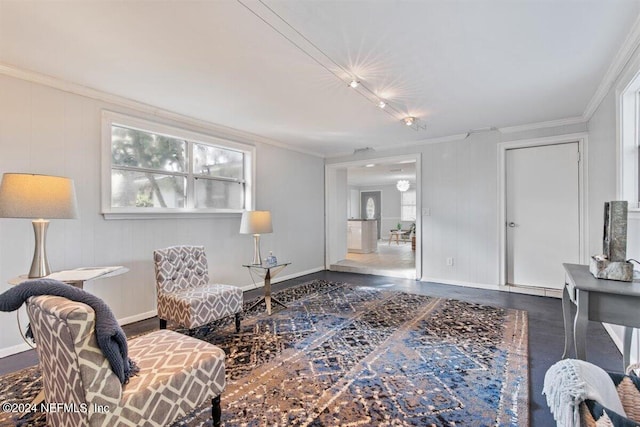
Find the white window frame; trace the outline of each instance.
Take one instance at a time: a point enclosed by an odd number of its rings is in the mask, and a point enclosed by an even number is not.
[[[616,192],[618,200],[628,200],[629,216],[640,218],[640,148],[639,144],[640,120],[640,63],[637,59],[628,69],[620,79],[616,92],[616,108],[617,124],[616,129],[617,137],[616,170]]]
[[[244,210],[252,210],[255,197],[255,147],[250,145],[151,121],[109,111],[102,111],[102,184],[101,189],[102,213],[105,219],[142,219],[181,218],[211,216],[220,216],[224,214],[235,214],[240,213]],[[242,152],[244,156],[244,176],[245,191],[244,209],[220,209],[187,207],[183,208],[166,208],[156,207],[152,208],[118,207],[111,207],[112,138],[112,125],[114,125],[155,133],[189,141]],[[189,165],[189,176],[187,180],[187,192],[190,206],[193,202],[193,179],[192,167]],[[193,161],[192,156],[189,156],[189,162]]]
[[[416,222],[417,216],[417,193],[415,188],[411,188],[405,192],[401,192],[400,203],[400,218],[402,222]],[[407,219],[403,218],[403,207],[406,206],[412,206],[416,207],[415,218],[411,219]],[[411,191],[416,194],[415,198],[416,202],[415,204],[405,204],[404,201],[404,195]]]

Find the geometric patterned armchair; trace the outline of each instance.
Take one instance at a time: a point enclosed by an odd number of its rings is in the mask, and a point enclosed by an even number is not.
[[[191,329],[234,314],[236,330],[239,333],[243,299],[243,292],[239,287],[227,285],[209,283],[208,267],[204,246],[173,246],[167,248],[154,251],[154,257],[157,291],[157,309],[160,322],[160,329],[165,329],[167,321],[175,322],[181,326]]]
[[[210,400],[214,425],[220,425],[220,396],[225,386],[225,354],[221,349],[209,343],[167,330],[156,331],[128,341],[128,354],[141,370],[123,386],[111,369],[109,363],[98,346],[95,334],[95,311],[86,304],[55,296],[43,295],[28,298],[27,309],[40,362],[46,402],[67,404],[67,410],[47,413],[47,425],[68,427],[87,426],[162,426],[172,422]]]
[[[608,373],[614,383],[625,414],[619,414],[602,405],[602,403],[594,400],[588,399],[580,404],[581,427],[588,427],[607,426],[612,427],[636,426],[640,425],[640,378],[629,368],[627,374],[615,373]]]
[[[607,372],[598,366],[586,361],[575,359],[562,359],[551,366],[545,374],[543,390],[550,410],[558,426],[603,427],[636,427],[640,425],[640,379],[633,370],[638,367],[632,364],[627,370],[627,374]]]

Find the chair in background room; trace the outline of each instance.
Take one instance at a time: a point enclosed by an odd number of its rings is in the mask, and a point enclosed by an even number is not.
[[[137,425],[161,426],[169,424],[210,400],[212,404],[213,425],[220,425],[220,396],[225,386],[225,352],[209,343],[168,330],[156,331],[128,341],[128,354],[141,370],[123,385],[98,346],[95,329],[95,312],[89,305],[56,296],[42,295],[28,298],[27,309],[39,359],[46,399],[48,403],[65,404],[69,410],[50,411],[46,414],[48,426],[94,426]]]
[[[188,246],[184,245],[170,247],[154,251],[154,257],[157,291],[157,309],[161,329],[165,329],[168,321],[172,321],[183,327],[190,328],[198,327],[231,315],[235,315],[236,332],[240,330],[240,324],[243,301],[243,292],[239,287],[229,285],[209,283],[208,266],[204,246]]]

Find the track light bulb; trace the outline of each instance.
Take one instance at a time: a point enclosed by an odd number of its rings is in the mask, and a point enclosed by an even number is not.
[[[380,101],[378,104],[378,107],[382,109],[386,107],[386,103],[384,101]]]
[[[410,116],[408,116],[403,119],[406,126],[412,126],[414,124],[415,118]]]
[[[357,88],[359,86],[360,82],[356,80],[352,80],[349,84],[350,87],[353,88]]]

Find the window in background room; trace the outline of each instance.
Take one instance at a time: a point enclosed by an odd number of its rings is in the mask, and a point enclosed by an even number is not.
[[[401,193],[401,221],[409,221],[416,222],[416,190],[411,189]]]
[[[109,159],[102,164],[105,171],[103,186],[103,211],[106,215],[124,213],[129,214],[146,213],[151,214],[236,212],[251,208],[251,179],[253,148],[248,146],[176,128],[105,112],[103,122],[103,156]]]

